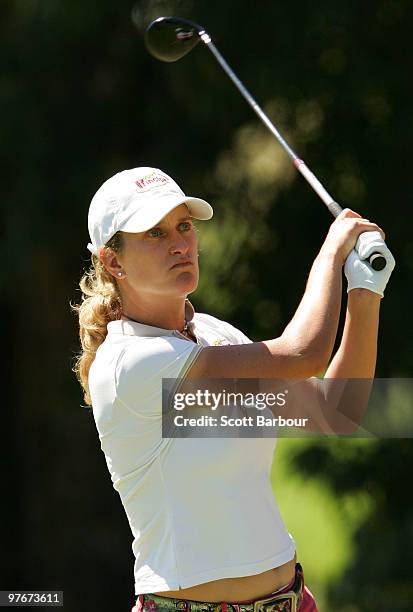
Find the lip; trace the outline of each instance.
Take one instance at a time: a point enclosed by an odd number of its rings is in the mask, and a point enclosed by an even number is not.
[[[188,261],[178,262],[171,267],[171,269],[181,268],[184,267],[193,266],[193,264],[191,261],[187,260]]]

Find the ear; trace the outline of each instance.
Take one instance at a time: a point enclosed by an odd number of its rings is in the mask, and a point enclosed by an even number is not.
[[[126,276],[121,264],[118,259],[118,255],[113,249],[106,247],[102,247],[99,252],[99,258],[106,270],[108,272],[114,277],[118,280],[124,276]]]

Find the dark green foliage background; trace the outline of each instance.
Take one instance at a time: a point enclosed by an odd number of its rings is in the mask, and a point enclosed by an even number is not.
[[[121,169],[142,165],[161,167],[177,179],[187,192],[209,199],[216,207],[215,221],[201,234],[203,279],[194,301],[197,307],[226,318],[257,340],[278,335],[292,315],[302,293],[309,268],[332,219],[299,175],[278,183],[270,177],[258,182],[253,171],[254,151],[248,148],[255,138],[266,143],[264,130],[205,49],[199,48],[178,64],[161,64],[148,55],[130,17],[134,3],[128,0],[2,0],[0,7],[0,164],[3,176],[2,301],[4,376],[1,465],[3,477],[0,588],[64,588],[67,610],[127,610],[133,593],[131,539],[117,496],[112,493],[90,413],[81,407],[81,393],[69,367],[78,345],[77,327],[68,302],[78,300],[77,282],[88,261],[87,211],[90,198],[103,180]],[[398,263],[383,304],[377,376],[409,378],[413,374],[412,327],[413,239],[411,233],[413,116],[411,110],[413,56],[412,3],[407,0],[269,2],[201,1],[139,4],[141,19],[172,12],[204,23],[218,47],[260,103],[275,112],[271,115],[337,200],[382,225]],[[331,611],[413,610],[412,564],[413,532],[411,480],[413,448],[410,440],[377,441],[366,454],[333,452],[337,445],[316,443],[296,458],[296,470],[325,480],[338,496],[365,488],[375,501],[374,519],[363,525],[357,537],[357,552],[347,573],[329,591]],[[312,132],[305,121],[306,112],[314,108],[319,119]]]

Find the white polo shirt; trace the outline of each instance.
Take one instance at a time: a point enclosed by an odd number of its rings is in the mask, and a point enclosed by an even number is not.
[[[204,346],[249,343],[249,339],[234,327],[209,315],[196,313],[191,322],[192,330],[198,340],[196,345],[177,331],[157,328],[130,321],[117,320],[108,324],[108,335],[98,350],[89,375],[89,384],[95,421],[114,488],[118,491],[129,521],[134,540],[132,546],[135,557],[135,594],[181,589],[218,579],[254,575],[286,563],[294,557],[295,546],[283,523],[271,488],[270,473],[275,442],[272,438],[162,438],[161,428],[162,410],[162,378],[182,377]]]

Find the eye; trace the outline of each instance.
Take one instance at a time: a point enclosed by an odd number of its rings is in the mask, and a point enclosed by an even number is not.
[[[193,226],[192,221],[185,221],[181,223],[180,223],[178,227],[180,231],[187,232],[185,231],[190,231],[192,227]]]
[[[162,235],[162,230],[158,227],[156,227],[149,230],[148,233],[149,236],[154,238],[158,237]]]

